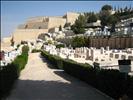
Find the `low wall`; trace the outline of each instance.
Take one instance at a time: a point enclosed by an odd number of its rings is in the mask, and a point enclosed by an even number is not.
[[[111,49],[120,49],[129,48],[133,48],[133,37],[91,37],[90,40],[90,47],[96,47],[97,48],[109,46]]]

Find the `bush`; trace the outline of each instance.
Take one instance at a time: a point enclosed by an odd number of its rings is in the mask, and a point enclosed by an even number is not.
[[[26,54],[22,54],[24,55],[17,56],[17,57],[12,63],[18,67],[18,72],[20,72],[23,68],[24,70],[24,68],[27,63],[28,59],[28,55]]]
[[[22,47],[22,54],[28,54],[29,48],[29,47],[25,45],[25,46]]]
[[[18,44],[17,47],[18,49],[20,46],[20,44]]]
[[[133,98],[132,93],[133,95],[133,77],[131,77],[127,75],[125,73],[121,73],[117,70],[114,70],[100,69],[96,67],[93,68],[93,67],[88,64],[84,64],[78,63],[74,61],[66,59],[65,60],[57,56],[51,55],[47,52],[46,51],[42,51],[41,54],[43,56],[55,66],[58,68],[60,68],[64,69],[64,71],[71,75],[76,77],[86,82],[96,88],[110,96],[116,99],[118,99],[124,95],[126,95],[130,97],[131,98]],[[124,76],[126,75],[126,77]]]
[[[7,96],[10,92],[13,86],[15,81],[19,76],[21,70],[24,69],[25,65],[27,64],[28,58],[28,50],[29,50],[27,46],[23,46],[22,50],[22,54],[16,57],[14,61],[12,63],[7,65],[8,66],[4,66],[2,70],[0,70],[0,76],[1,74],[0,83],[1,81],[0,85],[1,83],[0,93],[0,97],[3,98]]]
[[[34,49],[33,48],[32,53],[41,52],[41,50]]]
[[[25,41],[21,41],[21,44],[27,44],[27,42]]]
[[[56,48],[64,48],[66,46],[63,44],[58,44],[57,43]]]
[[[61,68],[62,70],[63,66],[62,65],[62,61],[63,59],[57,56],[52,55],[45,51],[42,51],[41,54],[43,56],[49,61],[50,61],[50,62],[53,66],[57,68]]]
[[[86,81],[90,84],[93,85],[95,82],[96,81],[95,76],[96,75],[95,70],[93,67],[88,64],[84,64],[78,63],[74,61],[68,60],[64,60],[63,63],[63,69],[68,73],[82,80]]]
[[[83,36],[75,36],[77,37],[73,37],[71,45],[73,45],[71,46],[75,48],[78,47],[86,47],[88,44],[88,38],[87,38]]]
[[[101,69],[98,74],[97,77],[97,83],[98,81],[97,86],[98,86],[97,88],[103,92],[116,99],[120,98],[121,97],[126,94],[127,90],[129,87],[129,83],[128,79],[129,81],[129,77],[128,75],[126,80],[125,75],[124,73],[121,73],[117,70],[109,70]]]
[[[59,27],[59,31],[62,31],[62,26],[60,25]]]
[[[1,70],[0,71],[0,76],[1,74],[0,83],[1,84],[0,91],[0,97],[2,98],[3,96],[3,98],[7,96],[10,92],[16,79],[18,78],[18,75],[17,66],[14,65],[14,64],[10,64],[6,66],[3,66],[5,67]]]

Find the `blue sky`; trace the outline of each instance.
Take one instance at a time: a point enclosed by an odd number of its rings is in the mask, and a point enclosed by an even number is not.
[[[49,16],[64,15],[65,13],[69,11],[78,12],[86,12],[93,11],[97,12],[100,11],[101,7],[106,4],[109,4],[113,6],[119,7],[123,7],[132,5],[133,8],[133,1],[2,1],[1,4],[1,36],[3,37],[10,36],[19,24],[21,24],[25,22],[27,18],[38,16]]]

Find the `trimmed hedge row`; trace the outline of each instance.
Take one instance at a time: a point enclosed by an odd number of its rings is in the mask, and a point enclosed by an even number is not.
[[[0,76],[1,74],[0,81],[1,86],[0,89],[0,97],[3,98],[4,98],[9,95],[10,92],[15,82],[19,76],[20,72],[25,66],[28,60],[28,46],[23,46],[22,50],[22,54],[16,57],[14,61],[10,64],[9,63],[6,67],[5,65],[1,71],[0,69]]]
[[[131,98],[133,98],[132,93],[133,95],[133,77],[126,75],[123,73],[121,73],[117,70],[108,70],[104,69],[94,68],[88,64],[84,64],[78,63],[74,61],[66,59],[65,60],[57,56],[52,55],[45,51],[42,51],[41,54],[43,56],[49,61],[51,62],[51,64],[58,68],[60,68],[64,69],[64,71],[75,77],[76,77],[86,82],[96,88],[110,96],[115,99],[117,99],[126,95]]]
[[[47,59],[49,62],[50,60],[50,62],[54,67],[62,69],[63,67],[62,63],[63,65],[62,61],[63,59],[55,55],[52,55],[47,52],[43,51],[42,50],[41,55]]]

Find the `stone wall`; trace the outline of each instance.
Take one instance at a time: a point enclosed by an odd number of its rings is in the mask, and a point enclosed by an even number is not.
[[[63,28],[66,22],[66,19],[65,18],[57,17],[49,17],[48,28],[48,29],[56,27],[59,27],[61,25]]]
[[[30,23],[42,22],[49,17],[45,16],[41,16],[39,17],[34,17],[30,18],[25,22]]]
[[[13,34],[14,40],[16,44],[17,42],[17,44],[21,42],[22,40],[26,41],[27,40],[33,40],[37,39],[38,35],[42,33],[47,33],[49,29],[57,27],[57,28],[61,25],[63,28],[66,23],[67,22],[73,24],[78,17],[80,15],[76,13],[72,13],[70,12],[66,14],[66,17],[60,16],[46,17],[48,16],[40,17],[35,17],[28,19],[26,23],[19,26],[18,29],[17,28]]]
[[[76,19],[78,18],[79,14],[77,13],[69,12],[68,11],[66,15],[67,21],[67,23],[71,23],[71,25],[74,24]]]
[[[111,49],[120,49],[129,48],[133,48],[133,37],[91,37],[90,40],[90,47],[96,47],[97,48],[109,46]]]
[[[19,29],[15,30],[15,32],[13,34],[14,40],[16,45],[17,44],[21,42],[21,41],[34,40],[38,38],[39,34],[43,33],[47,33],[48,31],[48,29]]]

